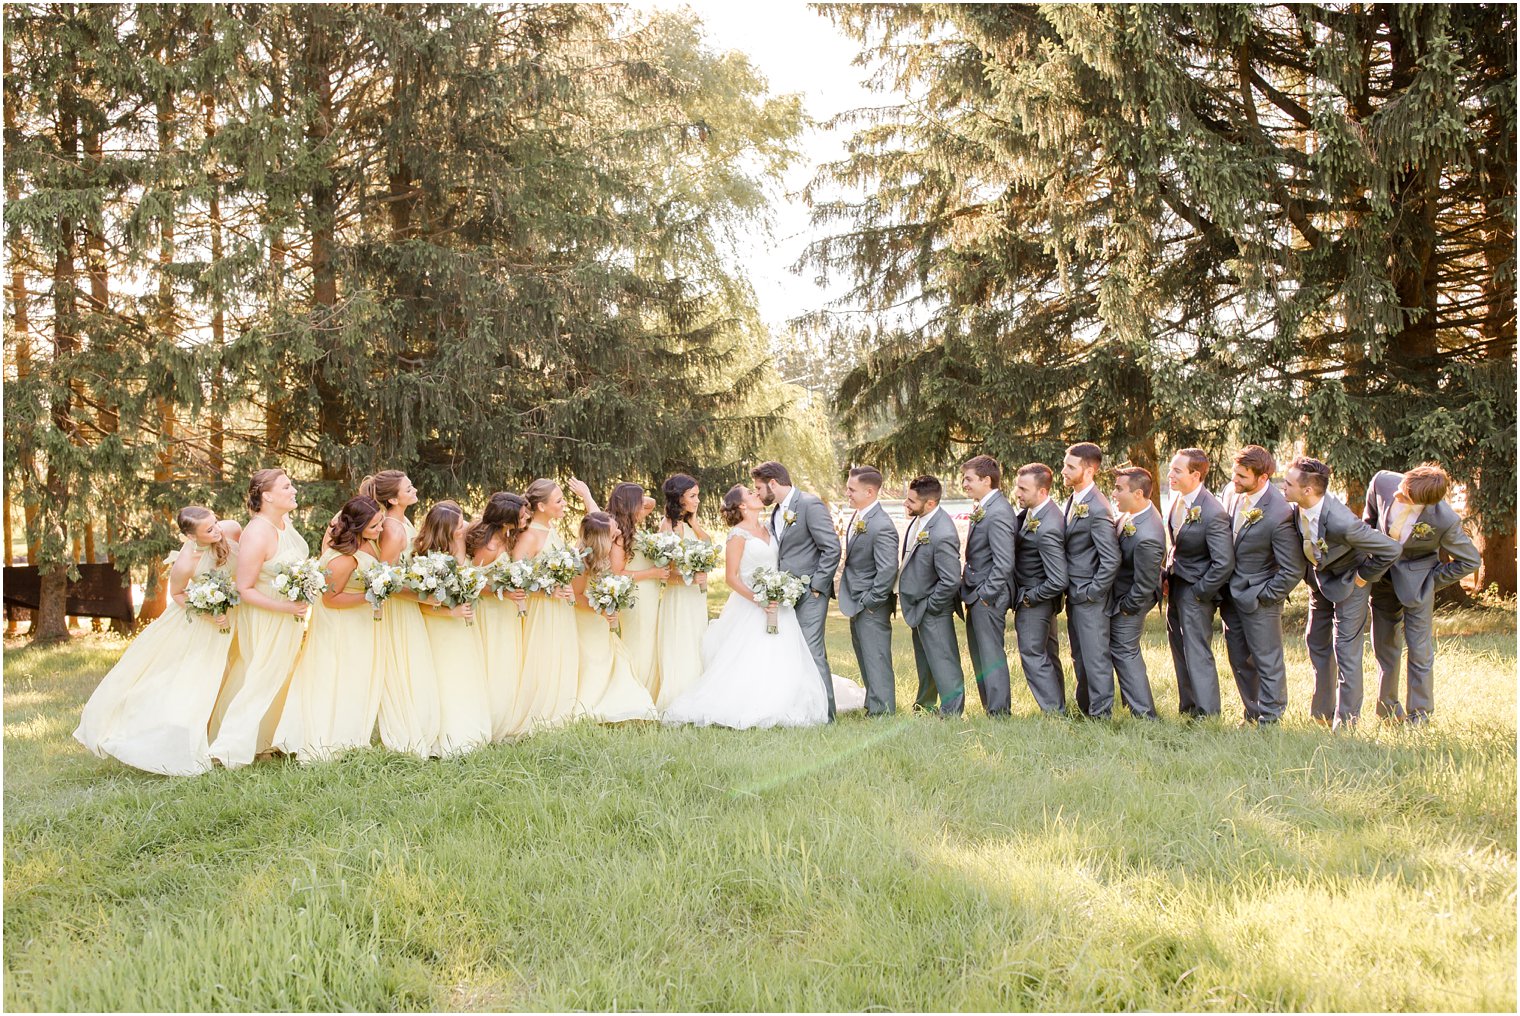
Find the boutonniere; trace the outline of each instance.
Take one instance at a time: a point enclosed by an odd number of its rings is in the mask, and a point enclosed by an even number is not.
[[[792,526],[796,521],[797,516],[795,512],[791,510],[788,510],[783,513],[783,522],[785,526]]]
[[[1248,527],[1254,523],[1260,521],[1263,517],[1263,510],[1258,508],[1250,508],[1243,515],[1243,520],[1242,529]]]
[[[1193,506],[1187,510],[1184,524],[1191,524],[1201,520],[1202,510],[1202,506]]]
[[[1132,537],[1136,534],[1137,530],[1135,526],[1132,522],[1126,522],[1122,529],[1122,535],[1126,537]]]
[[[1411,536],[1417,539],[1427,539],[1434,535],[1434,528],[1429,524],[1421,522],[1416,524],[1411,531]]]
[[[1319,556],[1323,557],[1328,554],[1328,545],[1325,539],[1323,537],[1315,541],[1314,546]]]
[[[924,546],[930,544],[930,535],[925,531],[920,531],[916,536],[916,544],[919,546]]]
[[[979,506],[970,514],[970,521],[972,525],[980,522],[985,518],[985,510]]]
[[[863,520],[857,520],[854,524],[853,528],[856,535],[862,535],[866,533],[867,529],[866,522]]]
[[[1040,526],[1041,520],[1037,518],[1032,518],[1027,520],[1023,527],[1023,531],[1027,533],[1036,533]]]
[[[1083,519],[1088,517],[1089,509],[1089,505],[1084,502],[1075,506],[1072,513],[1073,519]]]

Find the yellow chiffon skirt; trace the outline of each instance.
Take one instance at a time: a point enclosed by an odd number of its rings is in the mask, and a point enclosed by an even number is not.
[[[428,757],[433,751],[439,736],[439,695],[427,628],[415,600],[395,595],[384,602],[382,620],[377,626],[377,668],[382,676],[378,722],[381,743],[392,750]]]
[[[656,718],[654,702],[646,689],[636,678],[622,641],[611,629],[606,617],[588,609],[575,608],[575,620],[579,645],[578,690],[574,713],[602,723],[615,723],[631,720]]]
[[[637,592],[635,606],[620,613],[623,644],[635,677],[653,699],[659,696],[659,680],[657,633],[662,584],[656,578],[635,582]]]
[[[245,603],[230,612],[236,627],[237,652],[232,656],[211,718],[209,754],[229,769],[249,765],[257,754],[271,748],[297,657],[301,650],[306,624],[292,615]]]
[[[485,656],[478,626],[473,626],[460,618],[423,612],[422,617],[427,630],[439,696],[439,732],[435,747],[435,754],[446,756],[467,752],[488,743],[491,738],[491,716],[486,687]]]
[[[477,603],[475,613],[484,653],[487,697],[489,701],[493,741],[500,741],[526,732],[525,728],[519,727],[518,703],[523,667],[524,623],[515,601],[488,594]]]
[[[562,600],[540,595],[531,595],[525,624],[523,670],[519,699],[522,720],[519,726],[523,729],[558,726],[566,722],[572,717],[578,686],[578,641],[574,607]]]
[[[660,600],[656,635],[659,678],[657,706],[662,711],[700,681],[703,667],[701,653],[702,637],[708,622],[707,596],[695,582],[690,585],[678,581],[668,584]]]
[[[330,758],[345,748],[369,747],[377,718],[384,679],[377,666],[377,649],[382,623],[376,623],[369,604],[337,609],[318,602],[311,607],[311,617],[305,645],[297,661],[274,740],[274,746],[304,761]]]

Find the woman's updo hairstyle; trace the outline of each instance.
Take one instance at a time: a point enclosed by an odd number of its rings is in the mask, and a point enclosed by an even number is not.
[[[197,526],[206,519],[215,517],[215,513],[203,506],[191,505],[181,508],[176,516],[176,523],[181,534],[194,542],[194,533]],[[229,541],[225,537],[212,545],[215,565],[220,566],[225,564],[230,555]]]
[[[390,501],[399,497],[401,487],[408,475],[402,470],[391,469],[367,476],[359,483],[357,496],[370,498],[382,506],[382,510],[389,510]]]
[[[271,489],[279,479],[287,475],[283,469],[277,468],[267,468],[255,471],[250,478],[247,499],[247,506],[250,512],[256,514],[262,510],[264,493]]]
[[[682,509],[680,502],[685,493],[698,485],[697,481],[688,474],[678,473],[668,477],[661,488],[665,498],[665,515],[673,527],[682,522],[690,522],[693,514]]]
[[[504,554],[510,557],[525,513],[526,502],[523,497],[515,493],[502,491],[492,494],[485,506],[479,520],[472,524],[466,534],[465,543],[466,554],[472,558],[500,533],[504,542]]]
[[[541,478],[533,481],[526,489],[523,495],[530,515],[537,514],[538,510],[551,496],[554,490],[558,488],[558,484],[552,479]]]
[[[328,546],[344,554],[352,554],[359,549],[363,531],[382,510],[378,502],[367,496],[359,496],[349,500],[329,525],[327,532]]]
[[[742,523],[744,517],[743,504],[745,496],[748,492],[748,488],[741,484],[736,484],[726,492],[722,500],[721,509],[722,518],[731,527],[737,526]]]

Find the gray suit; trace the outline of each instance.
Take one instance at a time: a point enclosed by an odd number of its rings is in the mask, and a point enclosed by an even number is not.
[[[1129,521],[1134,533],[1118,530],[1117,539],[1120,561],[1111,593],[1108,611],[1111,664],[1122,699],[1133,715],[1148,719],[1157,719],[1145,663],[1139,646],[1145,616],[1160,599],[1161,570],[1166,540],[1164,524],[1154,508]]]
[[[983,519],[970,525],[960,595],[965,611],[968,644],[980,699],[988,715],[1008,715],[1011,705],[1011,692],[1005,641],[1008,605],[1008,583],[1013,570],[1014,547],[1014,510],[1000,490],[982,499]]]
[[[866,688],[866,711],[872,716],[896,711],[896,689],[892,658],[891,614],[894,607],[893,585],[897,577],[898,536],[895,525],[878,501],[856,517],[845,538],[844,567],[839,582],[839,602],[841,613],[850,620],[851,640]],[[863,523],[864,533],[856,531]]]
[[[1198,489],[1193,507],[1198,509],[1198,519],[1189,522],[1183,514],[1174,527],[1170,519],[1164,524],[1171,538],[1165,571],[1169,588],[1167,600],[1167,630],[1179,691],[1179,712],[1185,716],[1219,715],[1221,709],[1217,666],[1211,644],[1216,602],[1233,569],[1233,541],[1229,517],[1216,498],[1205,488]]]
[[[1455,511],[1445,502],[1422,507],[1403,527],[1400,556],[1385,575],[1371,585],[1371,621],[1372,639],[1381,679],[1377,714],[1402,718],[1405,710],[1399,699],[1399,673],[1403,644],[1408,644],[1408,713],[1426,717],[1433,709],[1432,679],[1435,648],[1433,630],[1434,593],[1478,569],[1481,559]],[[1389,471],[1379,471],[1368,486],[1363,519],[1376,530],[1388,535],[1396,510],[1395,496],[1403,475]],[[1442,562],[1443,551],[1451,560]]]
[[[1326,549],[1316,547],[1305,576],[1311,592],[1306,634],[1306,642],[1316,681],[1310,714],[1317,719],[1356,722],[1363,699],[1362,678],[1363,637],[1367,628],[1370,584],[1385,574],[1402,549],[1399,544],[1366,524],[1345,505],[1327,495],[1320,504],[1319,537]],[[1302,509],[1294,511],[1295,530],[1302,544],[1306,534]],[[1369,585],[1358,588],[1354,580],[1358,575]]]
[[[1234,568],[1220,606],[1227,651],[1247,721],[1278,722],[1286,706],[1286,670],[1281,616],[1285,599],[1303,577],[1307,562],[1294,523],[1293,508],[1270,482],[1254,507],[1262,513],[1259,519],[1244,525],[1234,537]],[[1231,490],[1226,494],[1224,505],[1233,527],[1236,514],[1246,497]]]
[[[944,511],[936,511],[926,525],[920,524],[903,548],[897,597],[904,622],[910,627],[919,682],[916,706],[943,715],[962,715],[964,704],[964,676],[953,618],[961,581],[960,540],[954,524]]]
[[[779,504],[773,512],[769,524],[778,541],[778,569],[797,575],[811,575],[810,589],[795,606],[796,615],[811,650],[827,695],[829,719],[835,718],[835,707],[831,671],[827,660],[824,631],[830,597],[841,553],[840,544],[828,510],[820,498],[794,489],[788,510],[795,516],[790,524],[786,523]]]
[[[1120,561],[1113,507],[1094,485],[1080,502],[1069,501],[1063,512],[1067,575],[1066,612],[1076,684],[1076,704],[1083,713],[1097,718],[1112,715],[1113,689],[1109,639],[1109,617],[1110,595]]]
[[[1016,633],[1019,655],[1031,693],[1043,712],[1065,712],[1065,685],[1058,654],[1058,641],[1054,618],[1067,585],[1064,526],[1060,505],[1048,499],[1036,510],[1027,509],[1019,514],[1013,582]]]

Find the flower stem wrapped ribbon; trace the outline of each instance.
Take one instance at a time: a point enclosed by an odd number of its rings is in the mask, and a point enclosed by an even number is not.
[[[767,634],[778,634],[779,608],[781,603],[794,604],[806,593],[811,576],[796,576],[790,573],[763,566],[754,570],[750,577],[750,585],[756,596],[766,601]]]
[[[712,570],[718,563],[721,552],[719,547],[713,543],[686,537],[682,541],[678,558],[674,561],[685,584],[690,585],[695,578],[703,592],[707,591],[706,573]]]
[[[357,574],[364,590],[364,598],[372,606],[373,620],[378,623],[382,620],[382,605],[392,595],[405,587],[403,568],[384,562],[376,563],[359,569]]]
[[[213,570],[187,584],[185,591],[187,622],[192,622],[196,615],[215,618],[225,615],[227,611],[239,604],[240,596],[230,575],[223,570]],[[222,634],[228,634],[231,628],[218,628]]]
[[[276,570],[271,584],[277,597],[293,603],[304,602],[309,605],[315,602],[326,589],[326,574],[316,559],[308,558],[281,566]],[[303,620],[298,614],[293,619],[299,624]]]
[[[654,567],[665,568],[681,559],[684,539],[675,533],[641,532],[635,535],[635,550],[645,556]],[[663,576],[660,580],[662,588],[666,585],[666,580]]]
[[[633,606],[636,598],[636,588],[632,579],[627,575],[604,574],[589,582],[586,588],[586,598],[592,609],[606,617],[615,634],[621,635],[620,612]]]
[[[535,562],[531,560],[499,560],[486,568],[489,590],[495,594],[499,600],[505,598],[507,593],[514,592],[526,593],[539,591],[535,581]],[[516,601],[519,618],[525,615],[527,610],[526,600]]]

